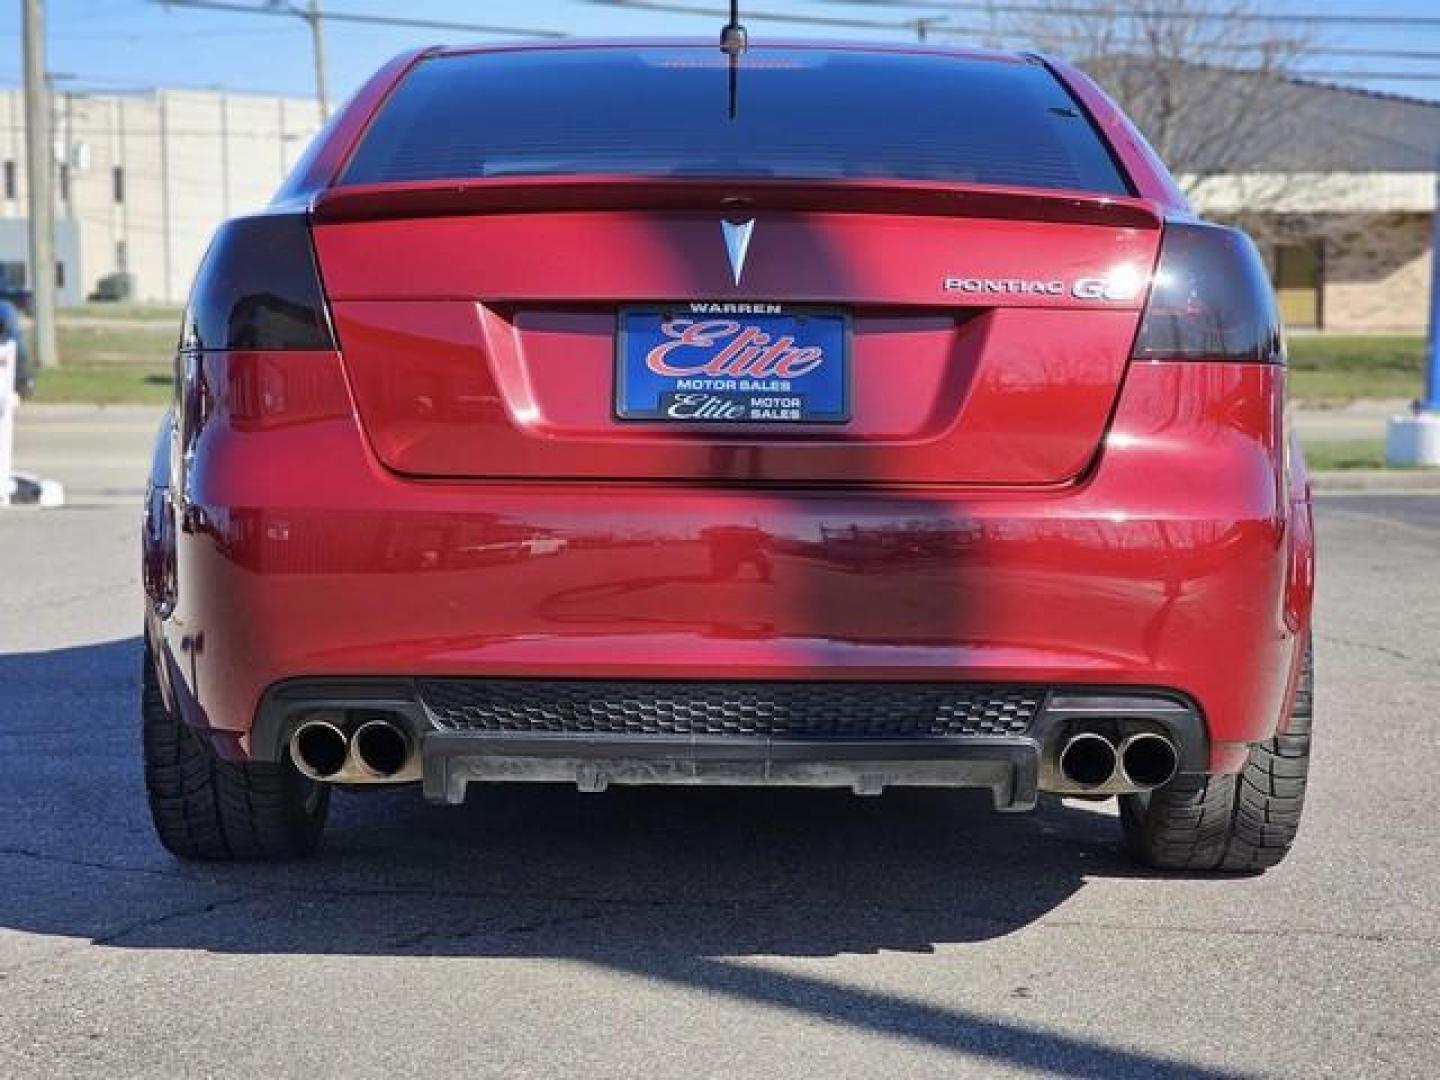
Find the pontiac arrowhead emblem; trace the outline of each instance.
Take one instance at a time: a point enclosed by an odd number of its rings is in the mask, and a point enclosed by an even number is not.
[[[722,220],[721,224],[723,236],[732,273],[733,283],[738,286],[741,280],[754,225],[754,219],[741,222]]]

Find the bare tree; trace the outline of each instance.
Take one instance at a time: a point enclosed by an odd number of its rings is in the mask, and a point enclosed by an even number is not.
[[[1213,176],[1296,171],[1316,135],[1306,93],[1294,80],[1314,45],[1304,33],[1255,17],[1275,11],[1251,0],[1110,0],[1091,6],[1067,0],[1035,4],[994,4],[989,15],[999,37],[1028,39],[1043,50],[1072,57],[1104,86],[1139,127],[1190,193]]]

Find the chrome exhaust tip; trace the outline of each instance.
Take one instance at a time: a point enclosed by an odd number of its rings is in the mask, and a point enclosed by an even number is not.
[[[1179,765],[1178,751],[1173,741],[1164,736],[1152,733],[1141,733],[1126,738],[1120,748],[1120,765],[1129,782],[1140,788],[1155,788],[1167,783],[1175,774]]]
[[[1066,780],[1082,788],[1098,788],[1109,782],[1115,774],[1118,760],[1116,750],[1109,740],[1097,734],[1082,732],[1071,737],[1064,743],[1059,756],[1059,769]]]
[[[317,719],[302,723],[292,735],[289,744],[290,757],[299,771],[310,780],[324,781],[336,778],[345,767],[349,756],[349,741],[343,731],[331,721]]]
[[[410,762],[413,750],[412,741],[407,733],[398,725],[388,720],[376,719],[365,722],[357,728],[350,743],[359,769],[373,778],[388,779],[399,775]]]

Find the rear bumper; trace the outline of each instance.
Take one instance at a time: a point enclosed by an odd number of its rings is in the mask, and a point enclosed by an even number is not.
[[[264,366],[217,365],[214,378],[232,381],[196,442],[195,464],[173,528],[175,604],[150,608],[149,633],[166,658],[164,684],[171,703],[227,757],[264,756],[252,732],[267,692],[289,680],[319,677],[949,681],[1060,687],[1162,688],[1183,695],[1203,718],[1211,772],[1237,769],[1247,744],[1270,736],[1283,715],[1308,611],[1308,577],[1294,571],[1311,542],[1286,474],[1278,370],[1253,365],[1157,364],[1132,366],[1105,445],[1084,479],[1056,488],[867,487],[846,490],[622,484],[416,482],[396,479],[370,455],[346,396],[337,358],[315,355],[308,384],[279,391],[247,385]],[[237,412],[244,402],[281,401],[280,416]]]
[[[721,738],[682,741],[663,737],[620,737],[597,741],[565,737],[474,735],[429,735],[422,748],[424,794],[431,801],[452,804],[462,803],[469,782],[543,781],[572,783],[587,791],[600,791],[612,784],[652,784],[823,787],[849,788],[858,794],[876,794],[893,785],[988,789],[999,811],[1032,810],[1037,800],[1040,753],[1028,740],[964,740],[870,743],[787,740],[741,743]]]
[[[257,759],[280,761],[297,726],[319,716],[352,731],[362,720],[383,717],[405,730],[418,759],[395,779],[423,778],[425,796],[433,802],[460,803],[470,782],[566,782],[592,792],[625,784],[711,784],[848,788],[858,794],[878,794],[889,786],[916,786],[988,789],[998,810],[1031,810],[1040,791],[1103,794],[1133,789],[1123,774],[1101,787],[1081,787],[1062,776],[1058,753],[1068,735],[1098,728],[1114,741],[1140,731],[1163,734],[1177,747],[1181,773],[1204,773],[1210,758],[1205,726],[1193,704],[1170,692],[935,683],[822,683],[446,679],[298,679],[274,687],[264,696],[249,741]]]

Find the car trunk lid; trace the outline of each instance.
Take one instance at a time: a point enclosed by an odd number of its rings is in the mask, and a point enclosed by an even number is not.
[[[414,477],[716,481],[828,484],[898,483],[1057,484],[1081,474],[1099,446],[1125,370],[1161,231],[1155,209],[1140,200],[1049,191],[968,188],[912,182],[719,182],[550,178],[338,188],[319,198],[312,217],[316,249],[359,413],[377,455],[391,470]],[[848,326],[848,404],[836,423],[665,422],[617,418],[617,348],[623,313],[637,304],[745,323],[750,310],[839,311]],[[735,266],[734,226],[750,222],[742,267]]]

